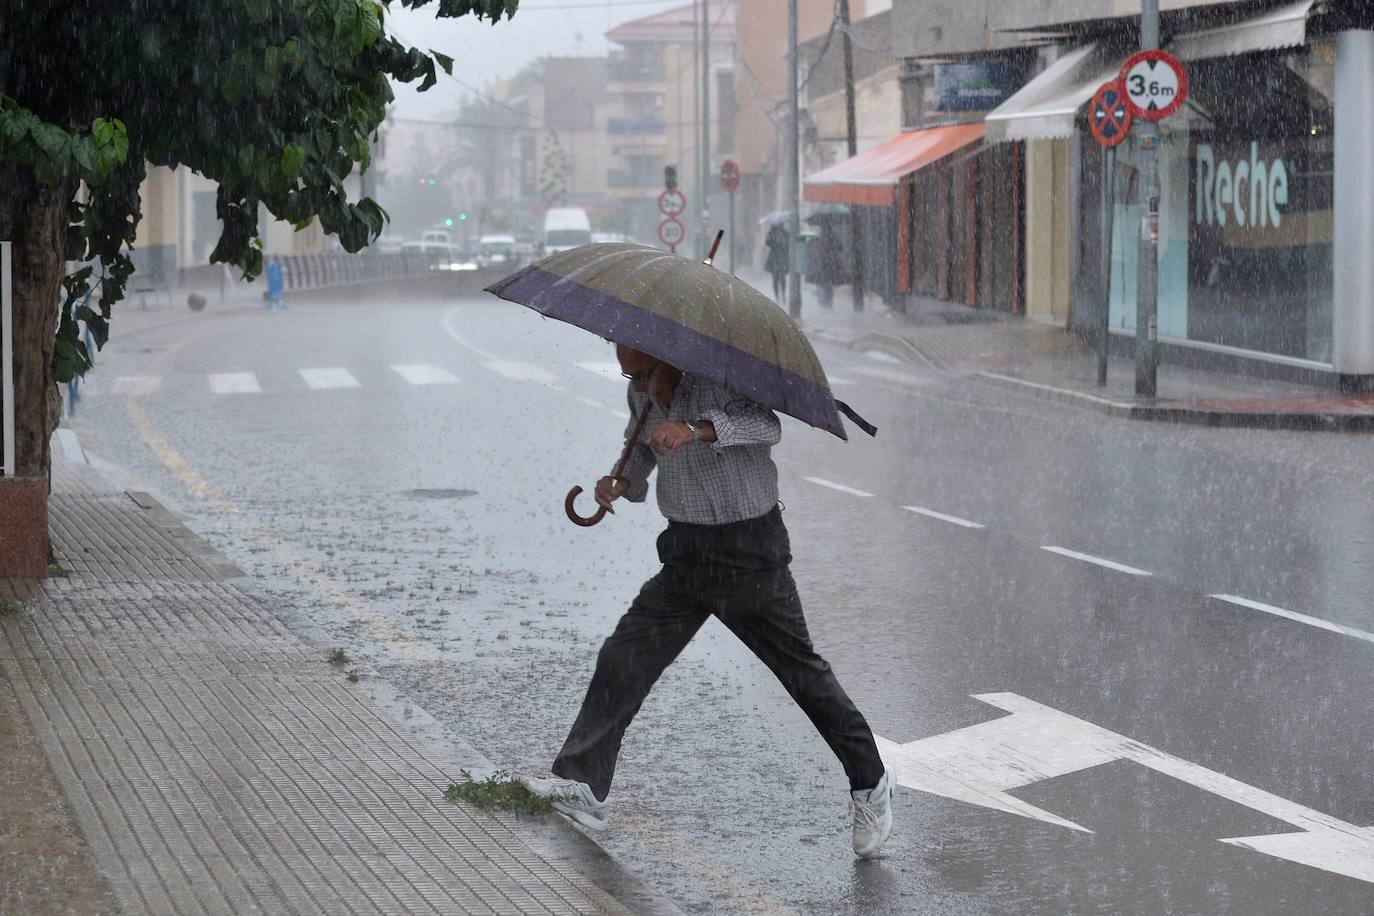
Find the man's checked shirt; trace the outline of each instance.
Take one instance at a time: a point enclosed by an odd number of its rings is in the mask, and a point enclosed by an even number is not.
[[[656,494],[660,511],[671,521],[698,524],[720,525],[757,518],[771,511],[778,502],[777,473],[769,448],[780,440],[782,426],[774,412],[713,382],[684,373],[669,409],[655,405],[622,476],[629,482],[625,497],[635,503],[646,500],[649,474],[658,466]],[[709,420],[714,426],[717,442],[688,442],[671,457],[660,457],[644,444],[661,422]],[[648,398],[629,387],[628,396],[631,417],[625,434],[627,441]]]

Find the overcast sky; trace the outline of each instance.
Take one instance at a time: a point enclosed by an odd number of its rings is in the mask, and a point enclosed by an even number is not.
[[[603,34],[618,24],[683,5],[689,0],[524,0],[514,18],[495,25],[468,17],[437,20],[432,6],[410,11],[394,3],[389,12],[390,29],[399,39],[422,49],[434,49],[455,58],[452,80],[441,73],[439,83],[426,93],[417,93],[411,85],[394,85],[397,100],[393,113],[397,117],[429,119],[455,112],[464,94],[486,88],[495,80],[511,76],[527,63],[544,56],[604,56],[609,46]]]

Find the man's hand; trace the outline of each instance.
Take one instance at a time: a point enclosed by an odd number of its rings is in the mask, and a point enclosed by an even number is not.
[[[595,502],[609,512],[615,514],[611,503],[625,493],[627,488],[623,480],[612,476],[606,476],[598,480],[595,489]]]
[[[663,421],[644,443],[660,457],[672,457],[683,446],[693,441],[694,435],[685,421]],[[699,423],[700,441],[709,442],[715,439],[713,425],[706,421]]]

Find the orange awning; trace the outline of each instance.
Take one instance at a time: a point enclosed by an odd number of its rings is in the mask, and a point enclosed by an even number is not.
[[[804,200],[815,203],[841,203],[889,207],[895,200],[895,189],[901,178],[982,139],[986,124],[980,122],[903,132],[858,155],[807,177],[804,182]]]

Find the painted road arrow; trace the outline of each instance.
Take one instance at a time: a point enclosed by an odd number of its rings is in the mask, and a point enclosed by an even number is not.
[[[1118,760],[1131,761],[1300,828],[1296,833],[1220,839],[1225,843],[1374,884],[1374,828],[1360,828],[1010,692],[975,695],[976,699],[1008,712],[1009,716],[901,745],[877,736],[878,747],[885,762],[896,772],[898,785],[1084,832],[1092,830],[1008,795],[1009,790]]]

